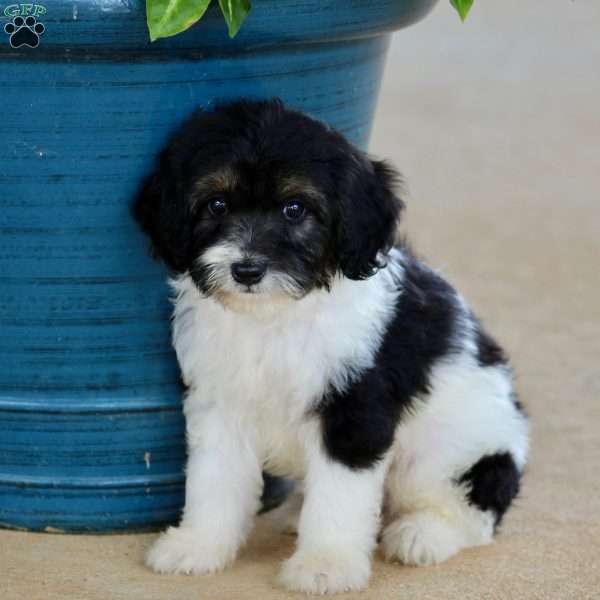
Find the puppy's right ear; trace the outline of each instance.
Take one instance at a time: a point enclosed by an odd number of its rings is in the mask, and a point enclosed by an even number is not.
[[[152,246],[152,255],[163,260],[169,268],[176,272],[184,272],[189,268],[192,240],[192,226],[190,209],[180,189],[180,179],[166,152],[161,155],[158,167],[144,182],[133,204],[133,215],[144,232],[149,236]]]

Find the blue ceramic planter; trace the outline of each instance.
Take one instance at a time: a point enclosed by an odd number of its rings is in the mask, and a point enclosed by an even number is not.
[[[0,525],[32,529],[109,531],[155,527],[177,519],[183,497],[184,433],[177,366],[169,342],[169,308],[164,269],[149,258],[146,243],[130,218],[129,207],[134,192],[172,128],[199,105],[209,108],[215,101],[240,97],[280,97],[286,102],[332,124],[364,148],[367,144],[390,33],[423,17],[436,0],[253,0],[253,11],[238,36],[229,41],[221,14],[211,8],[203,20],[184,35],[148,44],[143,3],[133,0],[48,0],[37,5],[16,5],[0,3],[0,160]],[[17,14],[34,16],[46,29],[38,36],[31,20],[29,34],[15,20]],[[12,35],[1,31],[7,22]]]

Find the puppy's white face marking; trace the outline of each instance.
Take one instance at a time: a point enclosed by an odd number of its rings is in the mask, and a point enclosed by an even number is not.
[[[206,249],[198,258],[196,262],[207,268],[208,274],[206,278],[208,287],[225,291],[233,292],[243,292],[243,289],[236,289],[236,283],[231,274],[231,265],[236,262],[243,260],[244,256],[240,248],[232,243],[228,242],[221,242]]]
[[[255,253],[249,253],[233,242],[223,241],[208,248],[197,258],[197,263],[203,267],[208,274],[205,280],[215,299],[228,308],[240,312],[250,312],[258,315],[263,314],[268,316],[287,302],[298,299],[305,294],[294,279],[285,273],[276,271],[268,262],[266,258]],[[260,282],[249,286],[236,282],[232,275],[232,265],[245,260],[255,260],[267,263],[266,273]]]

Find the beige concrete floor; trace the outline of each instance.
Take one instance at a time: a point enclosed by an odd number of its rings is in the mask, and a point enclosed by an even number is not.
[[[432,17],[397,36],[392,48],[372,148],[377,155],[389,157],[404,171],[411,191],[405,228],[421,252],[456,283],[512,354],[521,394],[534,421],[533,456],[522,494],[493,546],[470,550],[441,566],[423,569],[386,565],[377,559],[371,587],[361,598],[405,600],[600,599],[600,217],[600,3],[595,0],[505,0],[501,2],[478,0],[466,25],[461,25],[442,0]],[[289,597],[273,585],[278,563],[291,552],[294,540],[273,534],[262,522],[235,567],[221,575],[205,577],[157,576],[142,567],[142,552],[153,536],[79,537],[0,532],[0,596],[1,600],[218,599],[264,599]]]

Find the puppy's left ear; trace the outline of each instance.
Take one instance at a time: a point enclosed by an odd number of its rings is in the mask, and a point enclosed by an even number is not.
[[[386,253],[393,245],[398,223],[404,204],[394,191],[401,182],[399,174],[384,161],[373,161],[364,156],[355,158],[354,168],[349,169],[346,184],[342,188],[340,203],[341,211],[338,228],[337,250],[339,267],[343,274],[350,279],[358,280],[370,277],[382,266],[381,253]],[[360,165],[357,172],[356,164]]]
[[[189,267],[192,238],[192,227],[190,209],[179,187],[180,176],[167,151],[163,151],[156,169],[145,180],[132,206],[133,215],[142,229],[150,237],[152,254],[163,261],[173,272],[183,272]]]

